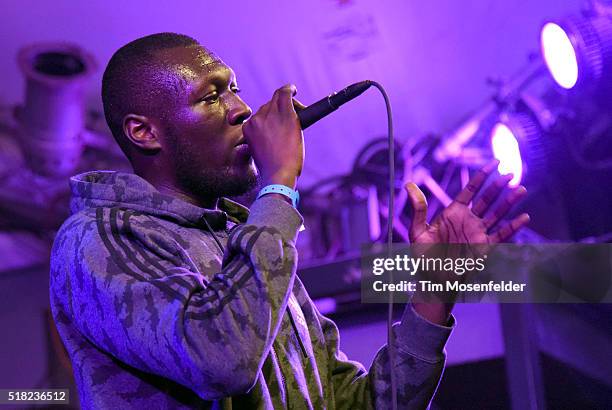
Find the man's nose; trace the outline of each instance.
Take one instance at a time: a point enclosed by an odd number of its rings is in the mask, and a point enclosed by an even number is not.
[[[252,109],[239,97],[236,95],[231,104],[230,109],[228,115],[228,121],[230,125],[240,125],[244,123],[252,114]]]

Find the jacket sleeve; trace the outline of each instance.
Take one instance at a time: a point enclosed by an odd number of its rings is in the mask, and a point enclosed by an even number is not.
[[[441,378],[445,361],[444,346],[454,326],[454,316],[449,326],[438,326],[421,317],[413,310],[412,305],[408,304],[403,315],[401,322],[393,325],[393,331],[395,339],[396,352],[393,371],[396,379],[398,409],[427,409]],[[373,408],[378,409],[387,409],[391,407],[391,369],[387,344],[378,351],[368,373],[360,363],[348,360],[346,356],[339,348],[338,329],[333,321],[321,316],[320,321],[323,328],[330,358],[331,374],[333,385],[336,408],[341,409]]]
[[[276,198],[264,197],[254,203],[246,224],[235,227],[230,233],[221,271],[207,279],[197,272],[182,247],[152,246],[170,240],[153,229],[145,240],[130,232],[129,221],[120,209],[97,208],[95,221],[69,226],[58,234],[52,256],[52,297],[63,298],[73,326],[97,347],[132,367],[171,379],[191,389],[206,401],[247,392],[254,384],[279,328],[294,281],[297,261],[295,242],[302,218],[289,204]]]

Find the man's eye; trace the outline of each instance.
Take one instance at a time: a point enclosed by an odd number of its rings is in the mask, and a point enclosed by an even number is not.
[[[216,102],[219,98],[218,93],[214,92],[215,93],[208,94],[200,100],[208,103],[212,103]]]

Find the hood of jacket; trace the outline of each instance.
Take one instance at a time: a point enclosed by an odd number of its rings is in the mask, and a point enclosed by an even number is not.
[[[225,198],[221,198],[218,203],[218,208],[214,210],[202,208],[172,196],[160,193],[152,184],[135,174],[112,171],[92,171],[73,176],[70,180],[70,187],[72,195],[70,205],[71,213],[74,214],[91,208],[102,207],[117,207],[131,209],[165,219],[172,220],[181,225],[188,225],[201,226],[204,217],[213,229],[225,229],[228,220],[238,224],[245,221],[248,215],[248,209],[237,203]]]

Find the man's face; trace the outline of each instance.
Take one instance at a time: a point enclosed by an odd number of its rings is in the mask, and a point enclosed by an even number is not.
[[[199,47],[184,47],[167,50],[161,57],[176,63],[173,68],[176,74],[185,79],[183,86],[184,92],[179,91],[176,102],[163,110],[164,133],[163,148],[174,166],[178,187],[187,193],[205,198],[242,195],[256,185],[257,173],[248,145],[243,144],[242,124],[252,113],[250,107],[244,103],[238,95],[238,89],[234,72],[218,58],[209,54]]]

